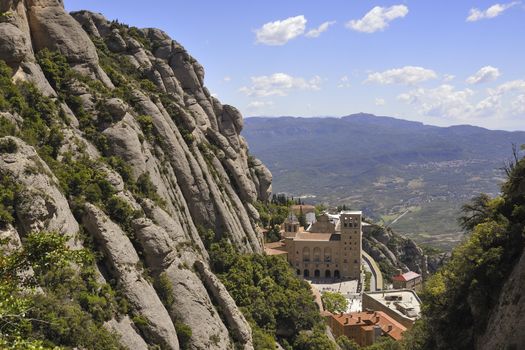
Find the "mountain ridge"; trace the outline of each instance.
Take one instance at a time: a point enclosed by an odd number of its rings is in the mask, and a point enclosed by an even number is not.
[[[355,113],[339,116],[333,116],[329,115],[325,116],[304,116],[282,115],[269,116],[261,115],[254,115],[246,116],[244,120],[255,119],[277,119],[281,118],[304,119],[349,119],[356,120],[362,118],[362,120],[373,119],[391,120],[415,125],[417,124],[422,126],[440,128],[460,128],[464,127],[481,129],[489,131],[514,132],[525,132],[525,130],[513,130],[491,129],[479,126],[468,124],[455,124],[447,126],[441,126],[430,124],[426,124],[419,121],[410,120],[399,117],[394,117],[383,115],[377,115],[370,113],[361,112],[359,113]]]
[[[274,190],[298,197],[308,195],[315,202],[325,202],[335,206],[344,204],[365,210],[367,215],[386,224],[408,209],[413,211],[395,224],[395,231],[408,233],[420,243],[436,243],[447,250],[461,238],[461,230],[449,216],[457,217],[459,206],[481,191],[496,195],[499,191],[498,184],[503,178],[501,169],[504,165],[504,160],[511,156],[513,144],[519,145],[525,143],[525,132],[519,131],[510,132],[463,125],[442,127],[388,117],[378,117],[367,114],[358,114],[339,118],[293,118],[289,117],[275,118],[246,117],[246,126],[243,133],[250,145],[251,152],[260,158],[276,176],[273,185]],[[444,235],[443,243],[437,238],[432,237],[435,233]],[[434,220],[431,212],[437,212],[440,220]]]

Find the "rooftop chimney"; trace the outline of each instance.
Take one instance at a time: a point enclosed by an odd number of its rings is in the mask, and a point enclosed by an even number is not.
[[[357,323],[360,323],[361,322],[361,318],[359,315]]]
[[[349,318],[347,318],[349,317],[345,318],[345,320],[344,324],[347,325],[349,322]]]
[[[389,324],[388,327],[388,332],[389,332],[393,329],[393,325],[391,324]]]
[[[380,319],[380,316],[376,316],[375,320],[376,318],[376,321],[374,322],[379,323]]]

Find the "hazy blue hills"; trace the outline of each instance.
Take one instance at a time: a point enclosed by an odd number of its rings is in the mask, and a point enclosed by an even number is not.
[[[434,243],[446,248],[460,237],[455,219],[459,205],[480,192],[497,194],[502,177],[501,169],[505,159],[511,158],[512,144],[525,144],[525,132],[496,131],[467,125],[439,127],[388,117],[379,117],[367,114],[356,114],[340,118],[256,117],[246,119],[243,134],[249,142],[251,153],[260,158],[274,174],[274,191],[287,193],[297,196],[310,196],[312,202],[326,202],[334,205],[343,203],[365,211],[369,216],[387,223],[392,222],[401,212],[410,211],[393,224],[394,228],[412,235],[421,242]]]

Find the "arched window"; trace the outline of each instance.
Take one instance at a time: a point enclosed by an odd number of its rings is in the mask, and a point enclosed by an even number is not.
[[[308,247],[304,247],[303,250],[303,261],[307,262],[310,261],[310,249]]]
[[[313,251],[313,261],[317,262],[321,261],[321,249],[319,247],[315,247]]]
[[[320,276],[320,271],[319,270],[315,270],[314,273],[314,277],[319,278]]]
[[[296,272],[297,275],[300,275],[301,273],[300,269],[297,269]]]
[[[326,270],[325,273],[325,278],[331,278],[331,272],[330,270]]]
[[[309,277],[309,270],[307,269],[305,269],[303,273],[303,275],[305,278]]]
[[[340,279],[340,274],[339,270],[335,270],[334,273],[334,278],[336,279]]]
[[[324,261],[327,262],[331,262],[332,256],[331,257],[332,253],[332,252],[331,248],[327,247],[324,250]]]

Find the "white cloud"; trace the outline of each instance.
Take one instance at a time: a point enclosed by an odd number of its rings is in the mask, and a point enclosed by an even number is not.
[[[504,94],[510,92],[524,92],[525,94],[525,80],[512,80],[514,81],[509,81],[499,85],[499,86],[494,89],[490,89],[488,90],[490,94],[495,94],[499,95]]]
[[[341,77],[337,86],[339,88],[349,88],[351,86],[349,80],[348,76],[346,75],[345,75]]]
[[[291,90],[319,90],[320,88],[321,79],[318,75],[308,80],[301,77],[294,77],[284,73],[275,73],[268,76],[259,76],[251,77],[251,86],[245,86],[240,89],[240,91],[251,97],[254,96],[261,97],[265,97],[274,95],[279,96],[286,96]]]
[[[525,92],[524,94],[518,95],[511,105],[511,113],[514,115],[521,115],[525,116]]]
[[[375,105],[378,106],[382,106],[386,104],[386,103],[385,99],[381,98],[375,98]]]
[[[495,88],[486,90],[486,96],[478,101],[473,101],[474,97],[479,94],[470,89],[458,90],[449,84],[444,84],[436,88],[430,89],[419,88],[399,95],[397,99],[413,106],[423,115],[435,117],[443,117],[455,119],[463,121],[481,117],[501,119],[516,116],[525,116],[525,80],[515,80],[501,84]]]
[[[444,82],[449,82],[455,79],[455,75],[449,74],[444,74],[442,80]]]
[[[480,21],[478,20],[495,18],[501,14],[506,10],[520,3],[519,1],[514,1],[514,2],[503,4],[496,3],[485,10],[481,10],[477,8],[473,8],[469,11],[469,15],[465,21],[471,22]]]
[[[500,75],[499,69],[491,66],[487,66],[483,67],[477,72],[473,75],[467,78],[466,81],[469,84],[478,84],[496,80]]]
[[[252,101],[247,105],[247,109],[252,110],[260,110],[266,107],[270,107],[274,105],[273,101]]]
[[[378,72],[370,73],[367,78],[365,82],[377,83],[382,84],[406,84],[410,85],[437,78],[437,74],[432,70],[421,67],[415,66],[404,66],[406,67],[392,69],[382,72]]]
[[[395,5],[390,7],[382,7],[376,6],[371,10],[362,18],[358,20],[352,20],[346,23],[346,27],[358,31],[368,33],[372,33],[377,31],[381,31],[388,27],[389,23],[395,19],[405,17],[409,11],[407,6],[403,5]]]
[[[282,20],[267,23],[255,31],[256,35],[256,42],[258,43],[275,46],[284,45],[289,41],[303,34],[304,32],[307,21],[303,15],[292,17]]]
[[[306,37],[311,38],[316,38],[320,36],[321,34],[322,33],[328,30],[328,28],[336,23],[336,21],[329,21],[322,23],[320,26],[314,29],[309,30],[305,35]]]
[[[223,79],[224,82],[230,82],[232,80],[230,76],[225,76]]]
[[[525,113],[525,103],[521,103],[525,101],[525,80],[512,80],[514,81],[509,81],[502,84],[493,89],[487,89],[488,96],[478,104],[478,110],[482,107],[486,110],[496,114],[519,115]]]
[[[474,93],[471,89],[460,90],[456,90],[452,85],[444,84],[436,88],[430,89],[419,88],[399,95],[398,99],[416,107],[420,113],[428,116],[441,117],[445,117],[461,119],[467,117],[472,111],[473,107],[468,100]]]

